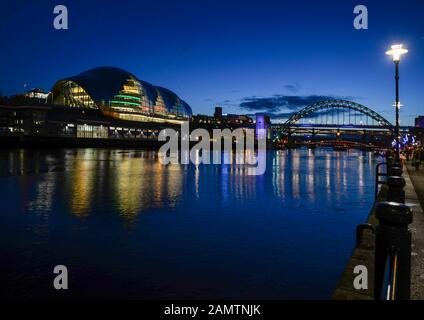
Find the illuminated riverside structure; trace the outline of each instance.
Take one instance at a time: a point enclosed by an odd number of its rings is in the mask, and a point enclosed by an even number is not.
[[[30,94],[0,98],[0,134],[1,146],[30,146],[34,145],[92,147],[100,146],[145,147],[158,148],[164,143],[157,139],[161,130],[171,128],[180,132],[183,122],[190,122],[190,130],[202,128],[210,132],[214,129],[255,129],[255,120],[245,115],[223,114],[221,106],[216,108],[214,116],[200,115],[193,116],[191,107],[174,93],[168,89],[154,86],[121,69],[110,67],[99,67],[84,72],[78,75],[65,78],[56,82],[45,100],[41,94],[43,90],[33,89]],[[257,116],[256,123],[260,118],[263,123],[265,118]],[[271,121],[267,118],[267,129]]]
[[[160,130],[171,127],[179,128],[182,122],[190,120],[192,113],[190,106],[170,90],[160,87],[156,87],[139,79],[130,73],[120,69],[111,67],[99,67],[84,72],[80,74],[57,81],[54,85],[47,99],[47,103],[21,103],[17,106],[4,103],[0,108],[0,137],[10,141],[14,138],[21,142],[63,143],[95,139],[107,144],[111,141],[122,140],[127,142],[156,141]]]
[[[157,87],[138,79],[133,75],[121,69],[110,67],[101,67],[86,71],[76,76],[64,79],[57,82],[53,87],[49,100],[50,104],[81,108],[99,109],[106,115],[119,119],[134,121],[168,123],[179,124],[183,121],[188,119],[192,115],[192,111],[189,105],[179,98],[176,94],[165,88]]]

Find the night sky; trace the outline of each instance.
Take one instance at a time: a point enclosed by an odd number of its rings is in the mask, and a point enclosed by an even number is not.
[[[225,112],[250,114],[260,111],[267,111],[278,116],[285,116],[311,102],[329,97],[350,99],[368,106],[393,122],[394,82],[394,65],[385,54],[390,45],[399,42],[404,44],[410,51],[401,63],[401,82],[402,124],[412,124],[415,116],[424,112],[424,1],[349,1],[307,1],[303,0],[291,1],[237,1],[233,0],[193,1],[176,0],[132,1],[125,0],[115,1],[43,1],[1,0],[0,5],[0,91],[6,95],[20,93],[35,87],[49,90],[55,81],[97,66],[113,66],[126,69],[145,81],[171,89],[191,105],[195,113],[211,114],[215,105],[222,105]],[[69,12],[69,31],[53,29],[53,8],[60,4],[67,5]],[[353,26],[353,8],[359,4],[367,5],[369,12],[369,29],[357,31]]]

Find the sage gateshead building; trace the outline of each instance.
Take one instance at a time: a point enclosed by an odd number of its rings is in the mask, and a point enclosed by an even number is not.
[[[101,110],[103,114],[114,118],[133,121],[152,122],[165,122],[179,124],[181,121],[191,117],[192,113],[190,106],[176,95],[176,94],[165,88],[154,86],[137,78],[133,75],[121,69],[109,67],[101,67],[86,71],[76,76],[63,79],[59,81],[53,86],[49,99],[50,104],[80,108],[97,109]]]
[[[102,139],[144,140],[156,139],[161,129],[172,127],[178,128],[183,121],[189,121],[192,116],[192,111],[189,105],[172,91],[151,84],[141,80],[129,72],[113,67],[99,67],[84,72],[75,76],[68,77],[58,81],[54,84],[45,104],[12,106],[0,106],[0,134],[6,131],[16,135],[26,136],[63,137]]]

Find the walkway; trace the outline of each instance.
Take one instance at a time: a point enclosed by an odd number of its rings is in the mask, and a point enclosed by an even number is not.
[[[406,186],[405,190],[406,192],[406,202],[412,207],[414,215],[414,220],[411,226],[412,236],[412,250],[411,283],[411,299],[424,299],[424,213],[422,208],[424,207],[424,169],[417,170],[408,163],[407,166],[407,174],[405,174]]]
[[[422,208],[424,207],[424,168],[417,170],[408,164],[404,173],[404,177],[406,182],[405,192],[406,196],[406,203],[413,208],[414,220],[410,227],[412,233],[411,286],[411,299],[416,300],[424,300],[424,213]],[[374,247],[374,236],[368,232],[366,232],[362,243],[359,247],[355,247],[351,257],[347,264],[343,274],[333,294],[332,299],[341,300],[364,300],[373,299]],[[369,289],[359,291],[354,289],[353,284],[354,275],[353,270],[355,266],[361,264],[367,266],[369,278]],[[374,216],[374,207],[369,217],[367,223],[376,224],[377,220]],[[385,196],[385,190],[384,186],[379,196],[380,201],[384,200]]]

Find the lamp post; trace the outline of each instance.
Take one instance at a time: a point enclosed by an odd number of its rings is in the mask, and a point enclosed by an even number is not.
[[[390,50],[387,51],[386,54],[392,56],[393,61],[395,64],[395,69],[396,91],[396,100],[395,104],[396,112],[396,127],[395,131],[396,137],[396,163],[400,164],[400,120],[399,113],[400,109],[399,92],[399,65],[402,54],[407,54],[408,50],[404,48],[402,44],[397,45],[392,45]]]

